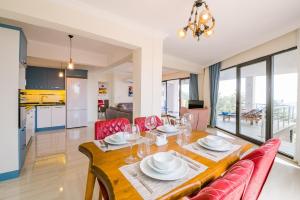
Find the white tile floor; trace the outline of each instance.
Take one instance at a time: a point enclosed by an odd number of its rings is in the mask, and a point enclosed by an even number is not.
[[[50,200],[55,199],[80,200],[84,199],[84,193],[88,160],[85,156],[78,151],[78,145],[84,142],[92,140],[94,135],[93,124],[88,128],[74,129],[38,134],[33,140],[28,152],[25,165],[19,178],[3,182],[0,182],[0,200]],[[278,157],[273,168],[261,195],[260,200],[300,199],[300,167],[296,166],[292,163]],[[96,187],[93,199],[97,199],[98,187]],[[207,130],[219,134],[225,134],[214,129]]]

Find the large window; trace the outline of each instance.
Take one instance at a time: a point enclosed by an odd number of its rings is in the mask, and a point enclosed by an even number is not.
[[[280,147],[279,151],[289,156],[293,157],[295,153],[297,102],[298,75],[297,54],[296,47],[288,50],[260,58],[255,60],[240,64],[229,69],[221,70],[220,74],[217,110],[217,127],[243,138],[259,144],[273,137],[277,137],[281,139],[282,143]]]
[[[280,147],[280,151],[293,157],[295,153],[296,127],[297,105],[297,95],[298,75],[297,54],[296,50],[286,52],[273,56],[273,72],[274,76],[273,85],[274,90],[273,95],[273,137],[277,137],[281,139],[282,142]]]
[[[161,105],[162,113],[177,117],[179,116],[179,111],[181,106],[186,107],[188,106],[189,94],[189,78],[184,78],[186,79],[178,79],[163,81],[162,84],[162,103]]]
[[[219,127],[227,131],[234,133],[236,132],[236,68],[230,68],[232,69],[220,71],[219,91],[218,94],[217,115],[217,127]]]

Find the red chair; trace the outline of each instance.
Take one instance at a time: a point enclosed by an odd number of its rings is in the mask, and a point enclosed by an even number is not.
[[[130,124],[129,120],[125,118],[115,118],[117,119],[113,119],[104,121],[99,121],[95,122],[95,140],[99,140],[103,139],[108,136],[113,134],[124,130],[125,126],[126,125]]]
[[[146,128],[145,125],[145,121],[146,117],[137,117],[139,118],[135,118],[134,122],[136,126],[137,125],[142,133],[143,132],[150,130]],[[157,126],[155,127],[162,126],[163,124],[163,123],[159,117],[157,116],[155,116],[157,122]]]
[[[245,156],[242,160],[250,160],[254,162],[254,170],[248,186],[247,186],[244,196],[243,194],[243,199],[246,200],[254,200],[258,199],[259,196],[265,183],[273,164],[279,147],[281,142],[278,138],[268,140],[264,145]]]
[[[192,200],[240,200],[244,192],[253,171],[254,165],[252,161],[248,160],[244,160],[236,163],[227,171],[225,175],[218,179],[213,182],[208,186],[199,191],[199,193],[189,199]]]

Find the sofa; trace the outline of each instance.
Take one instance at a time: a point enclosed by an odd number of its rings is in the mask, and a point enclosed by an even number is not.
[[[119,118],[125,118],[129,120],[131,124],[133,121],[133,103],[118,103],[116,107],[112,107],[112,106],[106,109],[105,116],[106,116],[106,120],[114,119]]]

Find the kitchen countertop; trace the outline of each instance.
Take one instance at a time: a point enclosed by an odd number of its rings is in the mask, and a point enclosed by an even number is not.
[[[22,107],[27,106],[63,106],[66,104],[64,103],[37,103],[33,102],[35,103],[20,103],[21,108]]]

